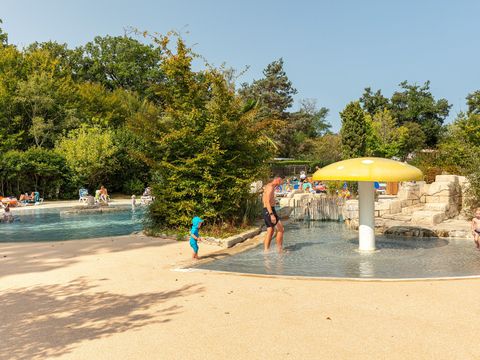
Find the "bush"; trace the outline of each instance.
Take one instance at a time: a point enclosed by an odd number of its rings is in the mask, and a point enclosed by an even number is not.
[[[145,186],[144,182],[138,179],[134,178],[135,179],[128,180],[124,183],[123,188],[123,192],[126,194],[142,194],[145,188]]]
[[[10,195],[17,196],[21,193],[36,191],[40,192],[41,197],[50,199],[67,198],[71,198],[76,192],[76,186],[71,181],[72,175],[67,165],[64,157],[52,150],[34,147],[24,151],[12,150],[0,155],[0,193],[4,196]]]

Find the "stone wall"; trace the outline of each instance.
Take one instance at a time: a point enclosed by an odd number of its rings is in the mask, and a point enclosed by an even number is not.
[[[435,225],[440,223],[445,220],[463,217],[462,209],[465,203],[465,190],[468,186],[468,182],[464,177],[453,175],[438,175],[433,184],[427,184],[422,181],[401,183],[397,197],[380,197],[375,203],[375,214],[377,221],[381,219],[396,220],[410,223],[414,225]],[[354,226],[358,223],[358,200],[347,200],[343,216],[348,222]]]

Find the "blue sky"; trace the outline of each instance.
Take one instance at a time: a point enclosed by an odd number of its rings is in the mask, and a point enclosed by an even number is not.
[[[97,35],[121,35],[126,27],[132,26],[142,30],[164,33],[172,29],[180,31],[189,43],[210,62],[217,65],[224,63],[237,69],[251,66],[238,82],[261,78],[265,65],[283,56],[287,74],[298,91],[297,101],[303,98],[317,99],[318,105],[331,109],[328,120],[336,131],[340,126],[339,113],[348,102],[358,98],[366,86],[381,90],[389,97],[402,80],[420,84],[427,80],[431,80],[431,90],[436,98],[446,98],[453,106],[449,121],[460,111],[465,109],[465,95],[480,88],[480,28],[478,24],[480,1],[407,0],[397,1],[295,1],[276,0],[209,1],[97,0],[70,1],[60,0],[0,0],[0,16],[11,43],[24,46],[36,41],[53,40],[66,43],[71,47],[84,44]]]

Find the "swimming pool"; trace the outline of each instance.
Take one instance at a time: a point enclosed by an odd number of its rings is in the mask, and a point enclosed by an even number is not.
[[[37,208],[29,209],[20,213],[15,213],[15,221],[11,223],[0,223],[0,242],[52,241],[93,238],[111,236],[127,235],[143,229],[143,209],[133,209],[130,207],[122,207],[118,211],[101,213],[77,214],[68,214],[68,209],[43,209]]]
[[[290,252],[282,255],[275,252],[273,243],[270,253],[264,254],[262,245],[238,254],[199,265],[198,268],[218,271],[273,275],[303,276],[329,278],[393,279],[408,278],[434,278],[476,276],[480,275],[480,252],[475,250],[472,241],[435,238],[388,238],[384,236],[377,236],[377,251],[370,253],[358,253],[358,232],[350,230],[342,223],[330,222],[296,222],[287,224],[283,246]]]

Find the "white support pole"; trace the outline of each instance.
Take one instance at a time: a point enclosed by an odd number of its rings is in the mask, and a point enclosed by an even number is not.
[[[375,224],[374,209],[375,204],[374,199],[374,183],[369,181],[358,181],[359,199],[359,251],[364,252],[375,251],[375,239],[374,228]]]

